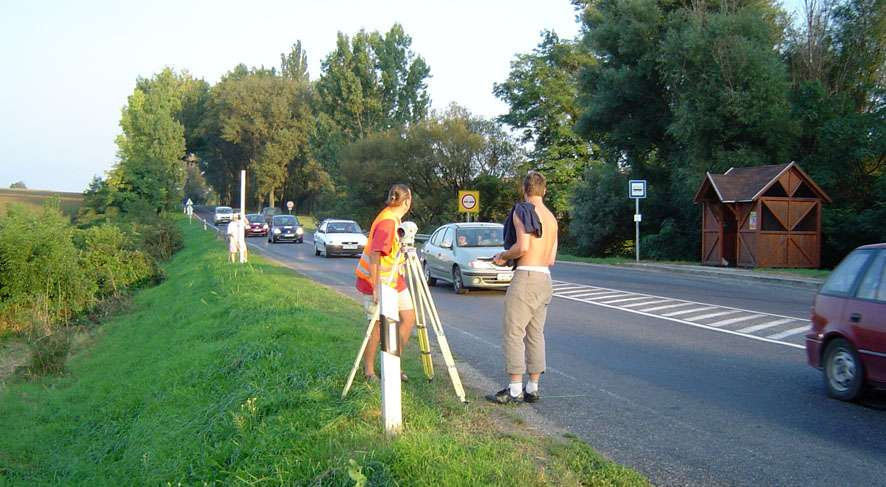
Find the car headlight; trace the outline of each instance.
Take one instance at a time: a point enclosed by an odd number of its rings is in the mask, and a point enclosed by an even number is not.
[[[297,228],[295,233],[298,235],[302,235],[304,232],[303,228],[302,227],[298,227],[300,228]]]
[[[282,231],[278,228],[274,228],[273,231],[274,234],[280,234],[281,232]]]
[[[473,260],[469,262],[469,267],[476,269],[494,269],[493,263],[489,261],[479,260]]]
[[[265,223],[263,224],[262,225],[264,230],[267,230],[268,229],[268,225]]]

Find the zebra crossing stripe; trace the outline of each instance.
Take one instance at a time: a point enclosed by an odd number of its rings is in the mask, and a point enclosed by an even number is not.
[[[644,312],[649,312],[662,310],[669,309],[682,306],[694,304],[694,303],[679,302],[679,303],[667,305],[659,306],[651,308],[638,310]],[[659,302],[670,302],[674,300],[667,299]],[[652,304],[654,303],[649,303]]]
[[[649,298],[645,296],[641,296],[639,297],[625,298],[613,300],[611,301],[601,301],[601,303],[606,304],[611,304],[625,302],[634,301],[643,299],[647,299]]]
[[[736,313],[741,312],[738,310],[726,310],[728,311],[723,311],[706,314],[698,316],[684,318],[690,321],[694,321],[711,318],[719,316],[727,315]]]
[[[761,315],[757,314],[759,315],[742,316],[735,318],[730,318],[712,323],[707,324],[708,326],[717,327],[729,325],[743,321],[755,319],[765,316],[766,315]]]
[[[799,327],[787,330],[782,332],[767,336],[767,338],[772,339],[781,339],[807,331],[811,328],[808,325],[807,326]]]
[[[706,306],[708,307],[703,307],[686,310],[683,310],[664,314],[661,316],[668,317],[677,316],[696,312],[710,310],[718,307],[712,306]]]
[[[672,301],[669,299],[656,299],[656,300],[630,304],[622,306],[625,308],[628,308],[642,306],[647,306],[649,305]],[[652,297],[647,296],[647,298],[651,298]]]
[[[738,330],[739,333],[751,333],[765,329],[770,328],[784,324],[788,323],[796,320],[789,318],[771,321]]]
[[[599,299],[609,299],[619,297],[628,296],[631,294],[629,293],[609,293],[609,295],[599,295],[587,298],[585,298],[589,301],[595,301]]]

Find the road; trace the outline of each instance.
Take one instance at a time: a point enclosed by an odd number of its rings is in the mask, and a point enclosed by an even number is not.
[[[808,367],[800,344],[814,291],[764,283],[711,279],[672,273],[562,263],[553,268],[556,296],[549,309],[546,331],[549,368],[541,383],[542,401],[530,407],[582,439],[613,460],[639,470],[657,485],[882,485],[886,476],[886,403],[881,393],[860,404],[849,404],[825,398],[820,373]],[[500,344],[503,292],[475,291],[460,297],[447,288],[436,287],[433,294],[455,355],[489,377],[505,383]],[[267,244],[263,238],[249,239],[253,248],[318,281],[356,297],[353,286],[355,258],[315,258],[309,234],[305,244]]]

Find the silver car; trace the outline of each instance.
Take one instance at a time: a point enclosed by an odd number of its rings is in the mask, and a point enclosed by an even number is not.
[[[469,288],[488,288],[497,289],[506,288],[514,277],[511,267],[498,266],[492,263],[491,258],[496,254],[503,251],[503,225],[494,223],[453,223],[439,227],[425,244],[421,252],[423,269],[429,285],[434,286],[438,280],[450,281],[456,294],[465,294]]]

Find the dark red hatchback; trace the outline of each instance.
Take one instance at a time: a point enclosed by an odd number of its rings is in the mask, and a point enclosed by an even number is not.
[[[812,314],[812,327],[806,338],[806,348],[808,361],[811,366],[822,369],[827,393],[832,397],[849,401],[857,399],[867,386],[886,389],[886,244],[876,244],[857,248],[846,257],[823,284],[816,296]]]

